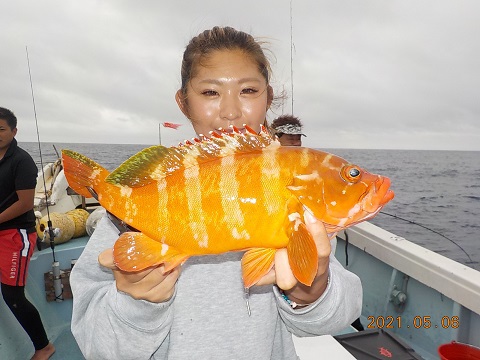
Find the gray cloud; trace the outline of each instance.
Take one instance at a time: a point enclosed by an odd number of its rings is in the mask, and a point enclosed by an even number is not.
[[[290,59],[290,0],[244,1],[240,3],[220,1],[180,1],[167,3],[156,1],[96,1],[68,2],[59,0],[35,1],[2,2],[0,14],[2,54],[0,72],[0,104],[15,111],[19,120],[18,140],[36,141],[36,133],[25,52],[26,44],[29,52],[40,132],[43,141],[153,144],[158,141],[158,122],[168,121],[186,124],[177,131],[166,129],[161,133],[165,144],[173,144],[194,134],[175,103],[174,94],[180,85],[179,71],[182,52],[190,38],[205,29],[217,25],[231,25],[269,42],[274,70],[273,86],[277,92],[284,90],[291,96]],[[480,150],[480,106],[477,100],[480,77],[479,11],[480,4],[477,0],[378,1],[339,0],[310,2],[293,0],[293,60],[294,112],[304,121],[307,134],[305,145],[313,147],[438,149]],[[291,97],[269,116],[291,111]]]

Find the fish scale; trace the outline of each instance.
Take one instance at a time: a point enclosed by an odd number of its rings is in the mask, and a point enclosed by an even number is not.
[[[80,154],[67,150],[62,151],[65,174],[70,186],[80,194],[90,197],[89,186],[99,195],[100,204],[113,214],[139,231],[121,234],[114,247],[114,259],[117,266],[124,271],[137,271],[164,263],[167,270],[179,265],[190,256],[216,254],[232,251],[246,251],[242,259],[243,282],[248,289],[273,267],[275,250],[286,248],[292,270],[300,282],[310,285],[316,275],[318,264],[316,246],[303,221],[303,215],[306,210],[320,220],[331,235],[341,229],[371,218],[394,196],[388,178],[372,174],[332,154],[302,147],[281,147],[264,129],[258,134],[246,126],[246,133],[241,133],[235,130],[231,133],[220,132],[174,147],[155,146],[143,150],[126,161],[110,174],[104,168]]]

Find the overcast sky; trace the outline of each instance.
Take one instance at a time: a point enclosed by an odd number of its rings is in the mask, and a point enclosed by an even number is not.
[[[153,1],[48,0],[36,1],[17,0],[0,2],[0,106],[12,109],[19,119],[17,140],[21,141],[37,141],[25,48],[28,47],[41,142],[158,144],[158,124],[165,121],[185,124],[178,130],[162,128],[162,144],[171,145],[193,136],[193,131],[174,101],[174,93],[180,86],[180,64],[183,51],[190,38],[215,25],[229,25],[267,41],[274,72],[273,87],[276,92],[287,91],[288,99],[268,115],[270,120],[283,113],[292,113],[291,60],[293,64],[293,113],[303,120],[306,134],[305,146],[323,148],[421,149],[480,150],[480,0],[293,0],[293,54],[291,58],[290,0],[245,0],[236,2],[224,0]]]

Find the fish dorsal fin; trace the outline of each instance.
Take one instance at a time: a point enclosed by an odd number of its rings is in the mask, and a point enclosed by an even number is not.
[[[176,171],[198,165],[202,163],[235,154],[258,151],[268,147],[272,142],[279,146],[277,141],[276,143],[263,125],[259,134],[249,127],[245,126],[246,132],[242,133],[236,128],[232,126],[230,132],[220,129],[210,132],[210,138],[201,135],[191,141],[186,141],[176,146],[168,148],[160,145],[147,148],[134,155],[123,163],[106,178],[106,182],[117,185],[123,185],[133,187],[140,187],[159,180]]]

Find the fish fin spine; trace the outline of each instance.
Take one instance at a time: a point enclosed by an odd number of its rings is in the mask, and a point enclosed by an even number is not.
[[[246,133],[242,133],[237,129],[232,127],[232,132],[228,132],[222,129],[210,132],[210,139],[202,135],[192,140],[169,148],[159,145],[147,148],[134,155],[123,163],[107,177],[106,182],[117,185],[124,185],[132,187],[144,186],[154,181],[160,180],[173,173],[216,159],[240,153],[260,151],[269,146],[274,140],[263,126],[259,134],[255,133],[251,128],[246,128]]]

